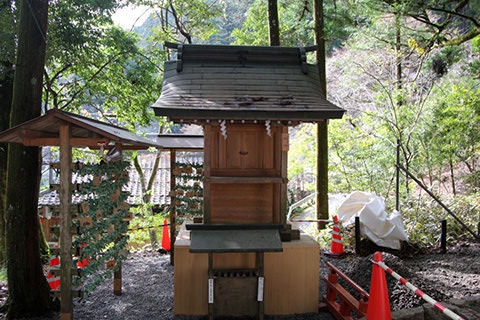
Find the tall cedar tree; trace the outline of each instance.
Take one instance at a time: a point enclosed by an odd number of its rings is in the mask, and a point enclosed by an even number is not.
[[[316,199],[316,205],[317,219],[328,219],[329,215],[328,198],[328,132],[327,123],[326,120],[317,124],[317,173],[316,190],[317,194]],[[317,63],[319,71],[320,85],[320,89],[325,98],[327,93],[326,86],[326,65],[324,29],[323,0],[314,0],[313,4],[314,26],[314,35],[315,43],[318,47],[316,54]],[[325,223],[318,223],[318,229],[325,229]]]
[[[0,57],[0,69],[2,73],[0,76],[0,132],[9,128],[10,111],[12,100],[14,70],[12,61],[10,60],[14,55],[14,42],[13,23],[12,0],[0,0],[0,19],[8,19],[8,22],[2,23],[2,45],[7,52]],[[3,264],[6,259],[5,226],[5,205],[6,185],[7,155],[8,145],[0,143],[0,263]]]
[[[280,46],[280,33],[279,24],[278,11],[277,0],[268,0],[268,12],[269,34],[269,38],[270,46]]]
[[[6,229],[8,282],[9,296],[7,302],[7,319],[41,315],[57,307],[50,296],[49,286],[43,273],[39,250],[38,231],[38,215],[37,211],[39,184],[40,160],[39,147],[25,147],[21,145],[10,145],[8,153],[7,175],[6,214]],[[42,98],[42,86],[46,45],[46,36],[48,9],[48,0],[21,0],[20,5],[20,16],[11,113],[10,120],[10,126],[15,126],[40,115]]]

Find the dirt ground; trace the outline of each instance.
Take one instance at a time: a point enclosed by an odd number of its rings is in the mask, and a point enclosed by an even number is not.
[[[453,298],[460,298],[470,296],[480,295],[480,243],[465,243],[448,249],[446,254],[437,253],[425,254],[415,254],[410,257],[404,257],[400,258],[390,253],[382,253],[385,264],[421,290],[438,301],[443,301]],[[343,259],[335,259],[322,257],[321,277],[326,276],[328,272],[325,262],[329,261],[347,275],[368,292],[370,287],[372,264],[369,260],[373,259],[373,254],[363,257],[359,257],[352,254]],[[424,304],[423,300],[414,294],[390,275],[386,275],[388,290],[390,298],[391,309],[396,310],[412,308]],[[320,290],[326,290],[323,282]],[[345,283],[343,287],[349,287]]]
[[[156,252],[144,252],[130,255],[123,268],[123,295],[119,297],[112,295],[112,280],[108,281],[99,287],[87,297],[82,299],[75,299],[74,315],[76,319],[174,319],[180,320],[191,319],[200,319],[196,317],[173,317],[173,268],[169,263],[169,255],[161,255]],[[432,297],[441,301],[450,298],[461,298],[467,296],[480,295],[480,243],[468,243],[449,249],[447,254],[414,255],[414,257],[401,259],[389,253],[383,253],[384,261],[388,266]],[[350,254],[344,259],[339,260],[326,257],[322,255],[320,271],[322,278],[327,275],[326,260],[331,262],[365,289],[369,291],[372,265],[370,261],[372,255],[361,257]],[[410,308],[421,305],[423,301],[405,288],[388,274],[387,279],[392,310]],[[294,315],[274,318],[283,320],[320,319],[334,319],[330,314],[316,314]],[[54,314],[35,320],[46,320],[59,319],[59,314]],[[4,300],[6,296],[4,283],[0,288],[0,299]],[[321,280],[320,289],[320,295],[325,294],[325,285]]]

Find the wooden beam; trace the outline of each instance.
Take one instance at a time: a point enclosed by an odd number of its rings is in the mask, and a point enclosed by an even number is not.
[[[75,138],[69,137],[69,143],[71,147],[83,147],[96,146],[100,144],[107,144],[111,141],[109,139],[99,138]],[[46,138],[48,137],[42,137],[38,138],[23,138],[22,143],[26,146],[56,146],[60,145],[60,138],[52,137]]]
[[[250,177],[243,177],[221,176],[209,176],[211,177],[205,178],[205,182],[220,184],[275,184],[275,183],[282,184],[286,184],[289,180],[285,177],[286,178],[272,176]]]
[[[149,148],[148,146],[144,146],[128,145],[123,145],[122,148],[122,150],[145,150]],[[96,150],[100,149],[100,146],[88,146],[89,149]],[[108,150],[114,147],[113,145],[108,145],[103,147],[105,148],[103,149]]]
[[[72,270],[72,257],[71,253],[72,241],[71,229],[72,223],[72,218],[70,214],[71,198],[71,182],[72,176],[71,172],[72,154],[72,148],[70,144],[71,132],[69,124],[62,124],[60,127],[60,185],[60,241],[61,281],[60,297],[61,303],[61,320],[68,320],[72,319]]]
[[[71,147],[88,147],[95,150],[101,148],[100,144],[106,144],[110,143],[110,139],[100,138],[70,138],[70,143]],[[26,146],[60,146],[60,139],[56,137],[47,137],[29,138],[27,137],[22,139],[22,143]],[[130,146],[122,146],[122,150],[145,150],[149,148],[148,146],[138,146],[132,145]],[[110,149],[114,147],[114,145],[106,145],[103,149]],[[200,148],[198,151],[202,151]],[[192,151],[191,149],[187,151]]]
[[[19,133],[19,136],[23,139],[27,139],[46,138],[58,138],[58,135],[54,133],[51,133],[34,130],[26,129],[21,129]]]
[[[83,297],[83,291],[80,290],[82,289],[73,289],[71,293],[72,297],[81,298]],[[60,297],[61,300],[61,290],[55,289],[57,290],[53,290],[53,292],[56,297]],[[61,314],[61,320],[67,319],[68,318],[65,318],[63,314]],[[71,317],[68,319],[72,319]]]

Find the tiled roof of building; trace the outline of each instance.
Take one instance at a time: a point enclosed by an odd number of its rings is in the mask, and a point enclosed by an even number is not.
[[[162,205],[170,203],[169,193],[170,189],[170,154],[167,152],[163,152],[160,160],[160,164],[154,182],[150,202],[155,205]],[[129,176],[130,180],[126,189],[131,195],[127,201],[130,205],[135,205],[139,204],[142,196],[142,191],[140,179],[136,169],[132,166],[129,171]],[[140,164],[147,180],[150,177],[153,169],[156,153],[142,152],[140,155]],[[177,152],[177,161],[187,163],[203,163],[203,152]],[[40,196],[39,203],[40,206],[54,206],[59,205],[59,200],[58,193],[54,190]],[[71,199],[73,204],[77,204],[82,201],[79,197],[75,196]]]

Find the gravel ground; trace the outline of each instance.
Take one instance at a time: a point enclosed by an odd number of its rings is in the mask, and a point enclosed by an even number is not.
[[[169,263],[169,256],[153,252],[141,253],[131,254],[124,264],[123,271],[123,295],[118,297],[113,295],[112,280],[108,281],[99,287],[87,297],[83,299],[75,299],[74,315],[76,319],[149,319],[199,320],[207,317],[173,317],[173,268]],[[480,243],[471,243],[448,249],[448,254],[438,254],[420,255],[407,259],[401,259],[389,253],[383,253],[384,262],[395,271],[425,292],[439,301],[467,296],[480,295]],[[361,257],[350,255],[341,260],[329,258],[322,255],[320,274],[322,278],[327,275],[326,260],[331,262],[369,292],[372,265],[369,260],[372,256]],[[410,308],[421,305],[423,301],[405,288],[389,275],[387,275],[387,282],[392,310]],[[334,319],[331,315],[324,313],[274,317],[266,317],[266,319],[292,320],[313,319]],[[53,314],[48,317],[38,318],[31,318],[38,320],[48,320],[59,319],[59,314]],[[320,289],[320,296],[325,295],[325,284],[321,280]],[[0,299],[6,296],[5,289],[0,285]]]
[[[146,252],[141,254],[137,253],[129,255],[122,268],[123,292],[121,296],[113,296],[113,280],[107,281],[95,289],[88,297],[81,299],[74,299],[74,319],[79,320],[105,319],[126,320],[174,320],[194,320],[207,319],[207,317],[174,317],[173,312],[173,268],[170,264],[170,255],[161,255],[155,252]],[[309,314],[274,317],[265,317],[266,319],[291,320],[335,320],[330,314],[326,313]],[[59,320],[59,313],[45,317],[29,318],[29,320]]]

